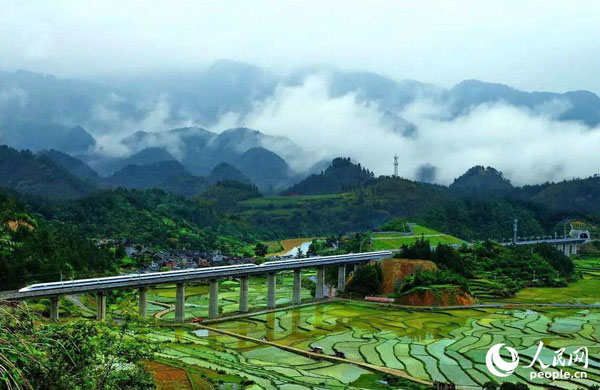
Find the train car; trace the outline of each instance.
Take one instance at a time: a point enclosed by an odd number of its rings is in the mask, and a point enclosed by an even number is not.
[[[59,288],[91,287],[100,284],[113,284],[130,281],[146,281],[150,282],[156,280],[172,277],[192,275],[208,276],[211,274],[229,270],[234,270],[258,267],[254,264],[243,264],[239,265],[233,265],[195,269],[191,269],[143,274],[131,274],[107,277],[88,279],[80,279],[68,281],[54,282],[35,284],[20,289],[19,292],[29,292],[49,290]]]

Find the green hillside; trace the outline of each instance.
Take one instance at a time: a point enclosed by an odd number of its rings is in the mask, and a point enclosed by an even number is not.
[[[348,191],[362,186],[374,179],[374,174],[359,164],[355,164],[351,162],[350,158],[335,158],[329,167],[319,174],[314,174],[287,189],[284,194],[318,195],[339,193]]]
[[[399,249],[404,245],[409,245],[419,239],[424,238],[428,240],[432,246],[436,246],[439,244],[456,245],[460,245],[467,242],[458,238],[420,225],[413,224],[410,226],[411,232],[403,234],[399,232],[390,233],[374,232],[373,235],[373,250],[382,250]]]

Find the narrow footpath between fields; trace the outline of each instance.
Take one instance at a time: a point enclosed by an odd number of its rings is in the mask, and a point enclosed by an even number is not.
[[[370,371],[375,371],[401,377],[408,380],[425,385],[432,385],[434,383],[413,377],[400,370],[387,367],[378,366],[363,362],[354,361],[343,358],[302,350],[294,347],[283,345],[270,341],[255,338],[200,324],[194,324],[196,327],[247,341],[258,344],[266,345],[274,347],[312,359],[329,361],[335,363],[341,363],[350,364],[364,368]]]

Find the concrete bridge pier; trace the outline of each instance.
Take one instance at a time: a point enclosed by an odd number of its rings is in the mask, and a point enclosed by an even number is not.
[[[209,319],[216,319],[218,316],[218,298],[219,280],[210,280],[209,305]]]
[[[249,282],[249,278],[248,276],[244,276],[240,278],[240,288],[239,307],[239,311],[242,313],[247,313],[248,311],[248,296]]]
[[[185,285],[182,283],[178,283],[176,286],[176,294],[175,317],[175,322],[181,323],[185,321]]]
[[[577,254],[578,245],[579,244],[575,243],[571,245],[573,246],[572,247],[571,254],[573,254],[573,255]]]
[[[140,287],[138,291],[139,293],[139,313],[140,317],[145,318],[147,317],[147,292],[148,288],[146,287]]]
[[[323,299],[324,297],[324,268],[320,267],[322,268],[317,268],[317,276],[316,283],[315,298],[318,299]]]
[[[97,294],[97,320],[101,321],[106,319],[106,293],[103,291],[99,291]]]
[[[341,264],[338,268],[338,275],[337,290],[341,292],[345,291],[346,273],[346,266]]]
[[[296,305],[301,304],[301,270],[299,269],[295,269],[293,275],[293,291],[292,304]]]
[[[276,273],[269,273],[268,276],[268,281],[267,302],[267,307],[271,309],[276,307]]]
[[[50,319],[53,321],[58,321],[59,319],[59,297],[51,297],[50,300],[51,305],[50,306]]]

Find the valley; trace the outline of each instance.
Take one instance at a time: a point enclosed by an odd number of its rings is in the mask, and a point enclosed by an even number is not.
[[[0,3],[3,51],[0,89],[0,390],[600,390],[600,99],[590,66],[581,66],[596,41],[596,20],[593,6],[560,7],[538,20],[552,5],[502,4],[428,5],[421,9],[409,2],[347,6],[344,2],[278,2],[245,4],[144,2],[143,12],[126,2],[90,7],[81,1],[52,6],[26,0]]]

